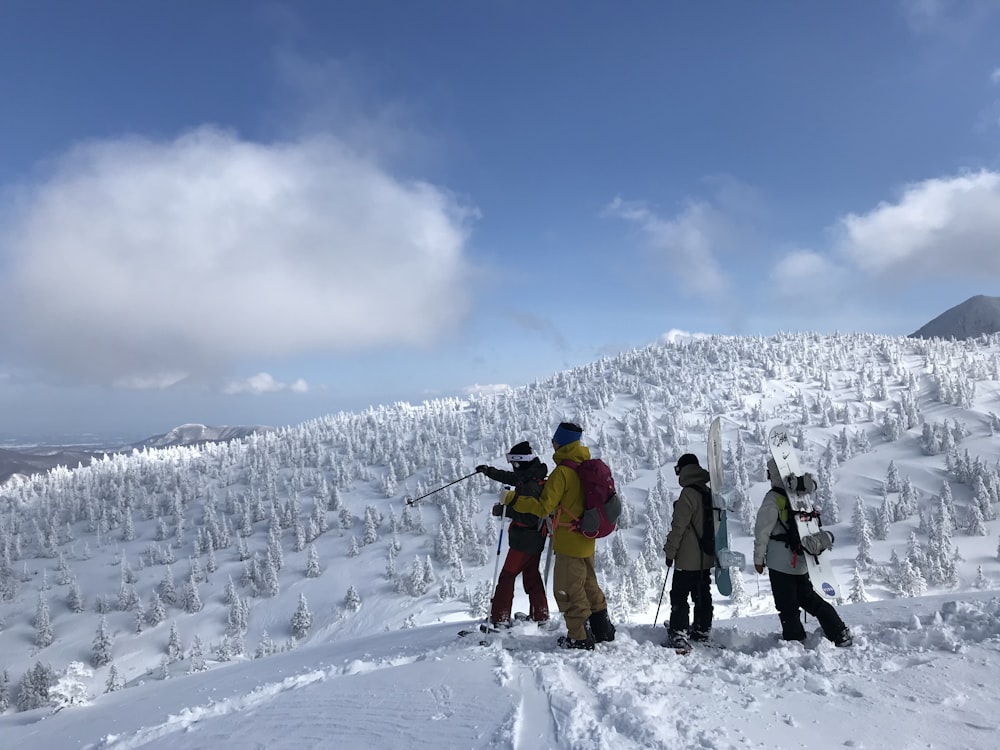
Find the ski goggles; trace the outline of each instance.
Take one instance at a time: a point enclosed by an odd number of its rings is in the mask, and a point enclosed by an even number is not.
[[[508,454],[506,457],[509,463],[514,464],[530,462],[538,457],[533,454]]]

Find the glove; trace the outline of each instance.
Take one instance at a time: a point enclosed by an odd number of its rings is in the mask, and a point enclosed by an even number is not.
[[[762,574],[764,571],[764,565],[759,563],[755,563],[754,566],[755,570],[758,574]]]
[[[490,466],[484,465],[479,465],[474,468],[477,473],[481,473],[485,474]]]
[[[671,568],[673,564],[673,560],[671,558],[667,557],[665,559],[666,566],[669,570]]]
[[[833,547],[834,539],[832,534],[824,530],[821,530],[813,534],[801,537],[801,544],[803,549],[808,553],[814,556],[818,556],[824,551]]]
[[[505,506],[501,503],[497,503],[492,506],[491,512],[494,517],[501,517],[504,513]]]

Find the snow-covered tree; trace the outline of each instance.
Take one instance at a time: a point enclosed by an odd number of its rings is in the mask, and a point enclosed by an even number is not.
[[[199,635],[196,634],[193,639],[191,648],[188,655],[188,673],[193,673],[207,670],[204,645]]]
[[[866,570],[875,563],[872,554],[872,536],[866,508],[862,498],[857,495],[853,517],[854,530],[857,540],[858,552],[856,558],[856,563],[862,570]]]
[[[352,585],[348,588],[345,600],[345,608],[349,611],[357,611],[361,606],[361,599],[355,587]]]
[[[107,693],[114,692],[121,689],[125,686],[125,680],[121,677],[115,664],[113,662],[110,666],[105,686],[105,692]]]
[[[85,608],[85,602],[79,585],[76,579],[72,578],[69,582],[69,589],[67,593],[66,603],[71,612],[78,613],[83,612]]]
[[[856,563],[850,589],[847,599],[850,603],[862,603],[867,601],[867,597],[864,580],[862,574],[861,567]]]
[[[10,707],[10,679],[8,671],[3,669],[0,673],[0,716]]]
[[[901,573],[899,583],[899,595],[906,597],[919,597],[924,595],[927,589],[927,585],[922,573],[911,564],[909,560],[903,560],[901,564]]]
[[[882,501],[874,517],[874,522],[872,525],[872,535],[877,540],[884,540],[888,538],[891,525],[895,516],[892,503],[888,495],[883,488],[882,497]]]
[[[751,597],[746,587],[744,578],[742,572],[739,568],[730,568],[730,574],[732,585],[732,592],[730,598],[734,606],[734,613],[737,617],[744,613],[749,609],[751,602]]]
[[[292,635],[296,638],[300,639],[305,637],[311,628],[312,624],[312,615],[308,608],[308,604],[304,595],[300,593],[298,602],[298,606],[291,619],[290,623]]]
[[[315,544],[309,544],[308,546],[306,572],[305,570],[306,577],[311,578],[319,577],[322,573],[322,568],[320,564],[318,552]]]
[[[93,643],[91,662],[95,667],[101,667],[111,662],[112,657],[113,639],[109,631],[106,616],[101,616]]]
[[[49,690],[56,681],[56,676],[51,667],[37,662],[23,677],[19,686],[17,698],[17,705],[19,710],[24,711],[38,708],[47,704],[49,697]]]
[[[177,628],[176,622],[172,622],[170,628],[166,650],[166,658],[171,662],[177,661],[183,658],[184,651]]]
[[[969,516],[966,531],[971,536],[988,536],[989,532],[986,525],[981,509],[978,505],[972,504],[969,510]]]
[[[69,707],[88,704],[91,698],[85,681],[93,676],[93,671],[81,662],[73,661],[68,664],[64,673],[49,690],[49,700],[57,711]]]
[[[901,484],[899,472],[893,460],[890,460],[887,470],[885,485],[887,491],[891,493],[899,492],[901,489]]]
[[[174,606],[177,602],[177,593],[171,566],[167,564],[163,579],[159,585],[159,594],[161,599],[166,606]]]
[[[50,619],[50,612],[47,600],[43,593],[39,592],[34,621],[35,633],[34,642],[37,647],[43,648],[51,644],[54,640],[54,633]]]
[[[264,629],[261,633],[260,639],[257,647],[255,651],[254,658],[263,658],[271,655],[276,652],[276,647],[267,629]]]

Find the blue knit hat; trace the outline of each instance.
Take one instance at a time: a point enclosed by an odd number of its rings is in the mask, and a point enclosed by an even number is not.
[[[567,422],[562,422],[557,428],[553,437],[553,442],[559,447],[573,442],[578,441],[582,438],[583,428],[575,424]]]

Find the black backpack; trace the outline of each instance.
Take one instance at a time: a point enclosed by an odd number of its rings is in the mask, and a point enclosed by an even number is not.
[[[779,511],[778,525],[782,528],[782,532],[777,534],[772,533],[771,538],[783,542],[790,549],[794,556],[809,554],[817,558],[824,550],[832,548],[834,541],[833,533],[822,529],[822,520],[818,511],[813,510],[808,513],[792,510],[787,494],[775,488],[771,488],[779,495],[778,505]],[[820,527],[819,531],[808,536],[804,546],[795,517],[796,513],[802,517],[815,519]],[[786,519],[781,518],[782,511],[786,514]]]
[[[779,497],[778,503],[779,513],[778,524],[782,529],[781,533],[772,533],[771,538],[782,542],[792,551],[793,555],[798,555],[803,553],[799,530],[787,494],[775,488],[771,488]],[[781,516],[783,512],[785,516],[784,520]]]
[[[703,535],[698,537],[700,548],[704,555],[711,557],[715,557],[716,553],[715,536],[715,509],[713,503],[713,497],[712,493],[709,489],[696,486],[694,488],[701,494],[702,498],[703,522]]]

